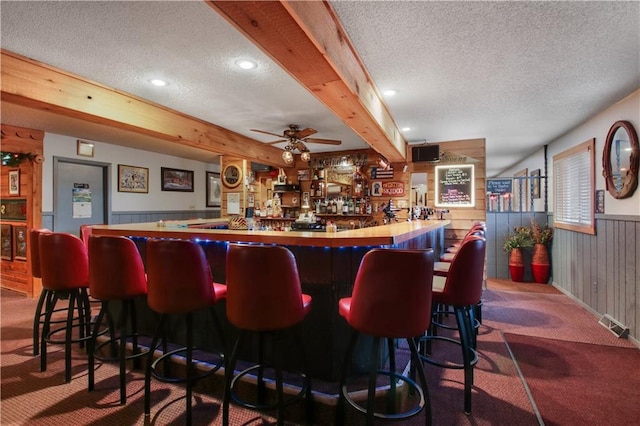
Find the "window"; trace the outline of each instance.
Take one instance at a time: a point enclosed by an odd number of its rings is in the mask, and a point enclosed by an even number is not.
[[[554,179],[554,227],[566,229],[589,234],[595,234],[594,214],[594,198],[595,138],[578,145],[553,157]]]

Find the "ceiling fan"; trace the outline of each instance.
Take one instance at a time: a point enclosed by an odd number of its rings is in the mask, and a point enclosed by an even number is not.
[[[282,157],[286,164],[291,164],[294,162],[293,151],[298,150],[301,154],[301,159],[307,163],[310,159],[310,155],[309,150],[304,143],[315,143],[333,145],[340,145],[342,141],[329,139],[312,138],[308,137],[318,132],[317,130],[310,128],[300,129],[298,125],[290,124],[289,128],[284,130],[282,136],[271,132],[255,129],[249,129],[252,131],[283,138],[272,142],[267,142],[267,144],[275,144],[283,142],[288,142],[284,149]]]

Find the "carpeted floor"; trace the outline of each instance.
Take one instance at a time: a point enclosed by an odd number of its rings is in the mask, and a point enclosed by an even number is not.
[[[592,411],[594,422],[561,424],[609,424],[607,417],[602,415],[601,411],[574,401],[562,392],[538,395],[531,401],[504,338],[504,334],[521,336],[525,340],[554,339],[574,343],[588,343],[601,346],[604,353],[612,346],[638,349],[625,339],[618,339],[598,324],[596,317],[552,287],[544,285],[490,281],[483,297],[483,323],[478,337],[479,361],[476,368],[472,416],[466,416],[462,411],[463,378],[461,370],[448,370],[426,365],[432,404],[434,425],[539,425],[535,407],[541,408],[541,419],[553,419],[546,410],[557,410],[565,400],[578,410]],[[184,391],[181,387],[155,381],[152,388],[152,411],[149,420],[143,417],[143,376],[138,370],[128,373],[128,401],[126,406],[118,405],[117,367],[104,363],[96,370],[96,391],[87,392],[86,357],[79,351],[74,355],[72,383],[64,384],[62,352],[57,346],[51,351],[48,372],[39,372],[39,358],[31,355],[31,324],[35,301],[2,289],[0,304],[2,317],[1,366],[1,425],[83,425],[184,424]],[[194,424],[221,424],[219,393],[203,388],[194,399]],[[333,419],[329,395],[316,394],[315,425],[331,424]],[[234,407],[232,425],[258,425],[270,420],[254,412]],[[362,424],[362,419],[350,410],[346,425]],[[402,425],[424,424],[424,417],[420,415]],[[573,374],[563,376],[563,380],[572,381]],[[630,370],[634,366],[621,366]]]
[[[637,424],[640,415],[640,349],[625,347],[613,347],[590,343],[581,343],[554,339],[533,337],[506,333],[505,337],[547,426],[576,424],[587,425],[601,424],[604,418],[609,425],[628,425]]]

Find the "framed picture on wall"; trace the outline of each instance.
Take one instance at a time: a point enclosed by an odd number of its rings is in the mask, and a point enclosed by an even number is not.
[[[194,171],[185,170],[161,167],[161,177],[162,191],[171,191],[194,192]]]
[[[140,167],[118,164],[118,191],[121,192],[148,193],[149,188],[148,183],[149,169],[144,167]]]
[[[26,260],[27,256],[27,230],[26,226],[13,226],[14,233],[13,237],[14,243],[14,259],[19,260]]]
[[[540,169],[537,169],[530,172],[531,181],[532,187],[532,195],[533,199],[537,199],[541,198],[540,195]]]
[[[206,172],[206,207],[221,207],[221,188],[220,173],[214,172]]]
[[[20,194],[20,170],[11,170],[8,172],[9,182],[9,186],[8,184],[9,191],[9,195],[15,196],[19,196]]]
[[[0,255],[1,259],[6,260],[12,260],[13,258],[12,230],[12,225],[8,224],[2,224],[0,227]]]

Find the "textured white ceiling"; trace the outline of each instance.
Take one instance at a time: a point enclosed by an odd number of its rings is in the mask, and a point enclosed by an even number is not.
[[[404,137],[414,143],[474,138],[487,138],[487,176],[494,176],[614,102],[640,87],[640,2],[476,2],[340,1],[331,2],[356,48],[378,87],[400,90],[387,103],[398,127],[413,127]],[[0,2],[1,47],[265,142],[275,138],[249,131],[252,127],[280,134],[290,122],[319,130],[315,137],[344,140],[341,149],[366,147],[363,141],[280,68],[202,1],[146,2],[91,1],[87,2]],[[3,112],[2,122],[19,125],[31,125],[25,115],[7,108]],[[255,72],[237,70],[234,60],[249,57],[260,64]],[[150,78],[164,78],[172,83],[164,89],[148,85]],[[335,150],[334,146],[312,145],[312,152]],[[46,130],[62,129],[62,124],[49,120]]]

